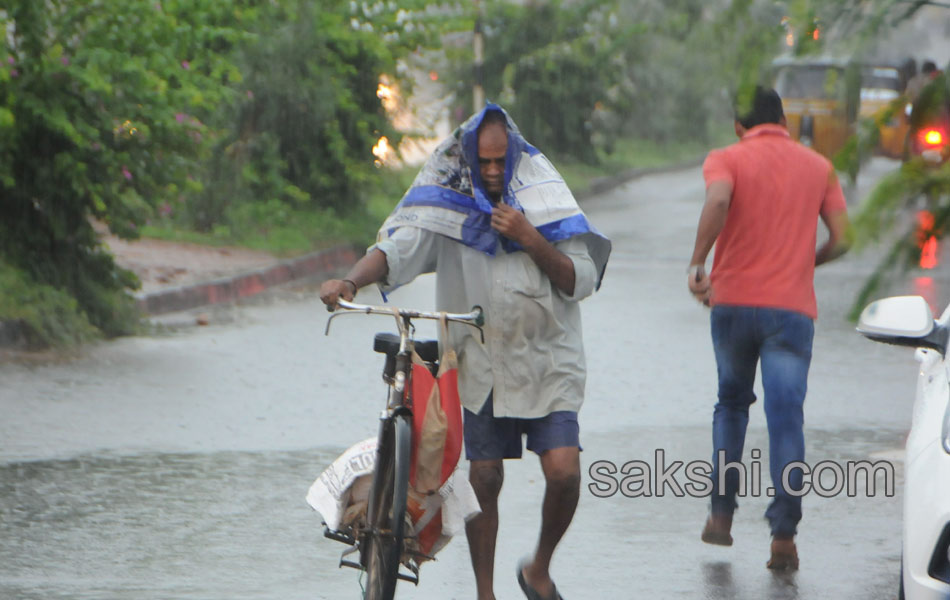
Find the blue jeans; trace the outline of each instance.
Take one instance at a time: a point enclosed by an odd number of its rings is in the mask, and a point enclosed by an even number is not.
[[[719,487],[719,452],[725,451],[723,464],[741,462],[750,406],[756,399],[753,390],[757,363],[761,360],[765,412],[769,435],[769,468],[775,494],[766,514],[773,535],[794,535],[801,516],[801,498],[789,495],[782,482],[783,472],[788,463],[804,460],[803,411],[815,324],[808,316],[793,311],[745,306],[718,305],[713,308],[711,314],[711,331],[719,378],[718,399],[713,416],[713,491],[711,501],[711,512],[731,514],[735,509],[740,473],[737,468],[725,468],[724,490]],[[799,468],[790,471],[789,488],[796,491],[802,488],[802,473]],[[758,492],[747,487],[747,492]]]

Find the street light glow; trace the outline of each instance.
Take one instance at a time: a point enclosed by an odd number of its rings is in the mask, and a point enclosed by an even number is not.
[[[387,113],[393,113],[397,108],[399,97],[398,91],[384,74],[380,79],[377,90],[377,95]]]
[[[385,163],[393,156],[394,150],[386,136],[381,136],[372,150],[373,154],[376,158],[375,163],[376,167],[381,167]]]

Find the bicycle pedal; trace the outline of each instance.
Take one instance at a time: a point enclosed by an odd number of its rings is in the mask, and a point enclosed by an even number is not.
[[[410,575],[400,572],[397,575],[397,579],[409,582],[415,584],[413,585],[418,585],[419,580],[418,576]]]
[[[356,544],[356,540],[351,536],[341,532],[327,528],[325,528],[324,535],[327,538],[347,544],[351,546]]]
[[[363,570],[363,567],[358,563],[351,561],[341,559],[338,568],[346,566],[352,568],[359,570]]]

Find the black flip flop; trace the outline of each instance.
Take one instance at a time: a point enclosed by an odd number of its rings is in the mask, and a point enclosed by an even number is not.
[[[523,573],[523,568],[527,561],[523,560],[518,563],[517,570],[517,579],[520,587],[528,600],[564,600],[558,592],[555,585],[552,598],[548,599],[541,596],[540,593],[530,586],[525,579]]]

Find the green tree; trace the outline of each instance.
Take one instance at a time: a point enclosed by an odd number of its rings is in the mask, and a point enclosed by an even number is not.
[[[485,50],[482,84],[488,99],[502,103],[531,142],[553,155],[568,156],[588,162],[596,162],[594,112],[608,102],[608,90],[618,84],[623,65],[630,61],[629,49],[637,47],[629,41],[639,35],[640,26],[624,27],[616,18],[616,3],[591,0],[564,2],[557,0],[519,4],[498,0],[483,2],[482,26]],[[472,104],[472,53],[469,45],[449,51],[448,79],[457,96],[457,103],[466,115]]]
[[[378,180],[370,149],[381,134],[394,136],[375,93],[381,73],[397,76],[397,61],[418,46],[431,45],[454,12],[427,0],[374,3],[284,1],[228,0],[8,0],[0,10],[0,26],[5,31],[0,56],[0,275],[22,292],[0,304],[0,319],[19,319],[45,340],[68,338],[69,329],[11,308],[35,298],[48,298],[47,319],[55,321],[72,311],[74,339],[88,334],[88,322],[109,336],[130,331],[137,318],[127,291],[138,286],[133,273],[118,268],[99,240],[96,222],[122,237],[136,237],[144,224],[173,217],[198,230],[287,223],[303,212],[358,212],[367,189]]]
[[[750,53],[749,48],[778,50],[781,10],[771,6],[757,7],[750,2],[721,2],[713,4],[699,0],[642,0],[635,3],[607,0],[514,3],[497,0],[483,3],[485,46],[483,86],[488,98],[502,101],[529,139],[550,154],[596,163],[600,152],[609,152],[620,136],[663,142],[674,141],[708,141],[723,119],[728,118],[731,93],[724,93],[748,71],[761,75],[771,59],[762,52]],[[464,45],[446,53],[452,65],[450,78],[460,106],[471,107],[472,51]]]
[[[92,221],[98,220],[122,237],[133,237],[152,212],[152,202],[175,189],[202,155],[209,133],[199,117],[211,112],[229,93],[228,84],[241,75],[222,55],[242,37],[235,23],[254,16],[249,2],[206,0],[184,2],[137,0],[103,2],[96,0],[10,0],[0,12],[0,29],[5,31],[0,52],[0,258],[37,285],[62,291],[76,300],[78,311],[108,336],[128,331],[135,319],[127,289],[138,285],[131,273],[117,268],[100,242]]]
[[[632,62],[630,50],[639,48],[634,42],[643,30],[636,26],[624,27],[613,17],[612,6],[597,6],[597,2],[566,4],[551,2],[528,7],[515,22],[509,23],[503,38],[511,48],[494,59],[506,58],[501,98],[509,107],[514,117],[533,143],[555,155],[567,155],[588,163],[596,163],[598,159],[595,147],[595,112],[611,102],[607,91],[618,85],[625,66]],[[498,39],[499,50],[505,46]]]
[[[307,2],[292,3],[293,15],[275,14],[257,30],[254,42],[242,47],[235,57],[247,75],[243,89],[221,123],[229,133],[218,142],[202,190],[186,203],[193,227],[203,231],[224,223],[232,226],[245,205],[269,202],[286,204],[284,215],[295,209],[316,209],[326,207],[344,211],[360,207],[365,188],[375,175],[371,149],[381,135],[395,136],[376,94],[381,74],[395,72],[395,57],[376,33],[353,25],[344,2],[314,10]]]
[[[366,4],[339,0],[328,0],[317,7],[307,0],[289,0],[275,6],[255,25],[253,41],[240,46],[233,59],[246,75],[233,102],[219,111],[217,122],[227,133],[218,139],[198,184],[173,207],[180,213],[182,225],[201,231],[223,230],[238,238],[253,233],[265,234],[303,216],[359,215],[380,176],[371,149],[383,135],[395,146],[401,138],[390,123],[377,94],[381,75],[409,90],[399,61],[418,48],[438,45],[438,33],[452,27],[452,13],[442,14],[426,1]]]

